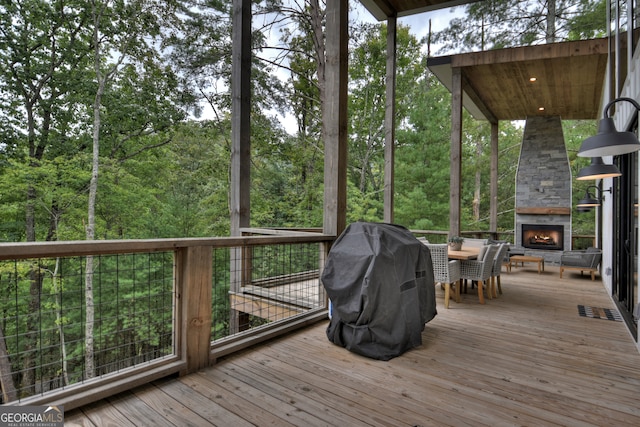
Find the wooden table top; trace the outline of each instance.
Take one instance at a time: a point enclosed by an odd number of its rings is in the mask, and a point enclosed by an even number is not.
[[[448,251],[448,258],[451,259],[464,260],[468,260],[477,259],[480,248],[470,247],[466,248],[463,248],[459,251],[454,251],[450,249]]]
[[[516,261],[533,262],[537,262],[542,261],[545,259],[543,257],[524,255],[511,255],[510,260]]]

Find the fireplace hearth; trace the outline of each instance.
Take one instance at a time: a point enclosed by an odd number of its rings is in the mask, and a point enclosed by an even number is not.
[[[554,250],[558,250],[562,251],[564,248],[564,225],[554,225],[526,224],[522,224],[522,231],[521,235],[522,239],[521,244],[524,248],[533,249]]]

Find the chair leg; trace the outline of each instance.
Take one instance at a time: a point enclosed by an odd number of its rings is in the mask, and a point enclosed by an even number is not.
[[[444,286],[445,292],[445,308],[449,309],[450,291],[450,284],[448,283],[444,284],[441,284]]]
[[[498,292],[501,296],[502,295],[501,282],[501,276],[497,276],[497,282]]]
[[[479,300],[480,304],[485,304],[483,292],[483,281],[481,280],[477,281],[478,291]]]
[[[491,292],[492,298],[496,298],[498,297],[497,293],[497,289],[496,280],[497,282],[496,276],[492,276],[490,280],[491,280]]]
[[[459,303],[461,302],[461,291],[462,279],[459,279],[455,284],[455,290],[456,302]]]

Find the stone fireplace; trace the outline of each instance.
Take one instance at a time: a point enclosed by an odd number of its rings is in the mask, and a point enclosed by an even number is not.
[[[571,170],[565,146],[560,117],[537,117],[527,117],[516,177],[516,186],[515,245],[523,249],[527,255],[541,256],[548,262],[557,263],[563,250],[571,247],[571,207],[572,199],[571,189],[572,179]]]

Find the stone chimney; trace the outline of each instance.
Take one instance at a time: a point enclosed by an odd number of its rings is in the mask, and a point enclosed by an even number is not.
[[[515,227],[515,246],[524,247],[527,255],[543,256],[548,262],[558,262],[562,249],[566,250],[570,249],[571,243],[572,181],[571,170],[566,150],[560,117],[556,116],[548,117],[527,117],[516,176]],[[523,241],[523,225],[528,229],[540,225],[541,230],[555,228],[562,230],[560,242],[556,242],[553,249],[543,249],[539,247],[530,247],[528,240]]]

